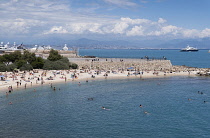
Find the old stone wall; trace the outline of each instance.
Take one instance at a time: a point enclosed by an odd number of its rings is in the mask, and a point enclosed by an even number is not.
[[[74,62],[74,63],[78,64],[79,68],[82,69],[91,69],[110,70],[114,70],[121,69],[128,70],[126,69],[137,70],[170,70],[172,67],[170,60],[155,60],[137,59],[129,59],[107,58],[109,59],[101,58],[69,58],[70,62]]]

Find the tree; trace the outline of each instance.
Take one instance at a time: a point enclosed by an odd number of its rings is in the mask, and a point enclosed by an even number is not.
[[[25,64],[20,67],[20,71],[31,70],[34,68],[29,64]]]
[[[56,61],[62,59],[62,57],[58,52],[57,50],[51,49],[49,55],[47,59],[51,61]]]
[[[42,69],[44,65],[44,59],[40,57],[37,57],[36,60],[31,63],[32,67],[35,69]]]
[[[12,71],[16,68],[18,67],[13,63],[13,64],[8,65],[7,67],[7,71]]]
[[[57,61],[55,61],[53,65],[54,67],[54,69],[59,70],[65,70],[69,69],[69,65],[66,63],[59,60]]]
[[[68,62],[64,62],[63,60],[54,61],[46,60],[44,64],[43,69],[48,70],[64,70],[69,69],[69,63]]]
[[[69,67],[72,69],[77,69],[78,67],[79,66],[75,63],[70,63]]]
[[[23,57],[22,56],[20,51],[16,51],[14,52],[9,54],[10,58],[10,62],[14,63],[14,62],[19,60]]]
[[[5,57],[1,56],[0,57],[0,63],[2,63],[6,62],[6,61]]]
[[[11,61],[11,57],[13,57],[8,54],[4,54],[3,56],[4,60],[4,62],[7,66]]]
[[[0,72],[4,72],[8,69],[7,68],[5,64],[0,64]]]
[[[27,62],[31,64],[31,63],[35,61],[36,59],[35,53],[31,53],[27,50],[25,50],[22,56],[22,59],[26,60]]]
[[[26,64],[28,63],[24,60],[20,60],[15,63],[17,65],[17,69],[18,68],[22,67],[25,63]]]

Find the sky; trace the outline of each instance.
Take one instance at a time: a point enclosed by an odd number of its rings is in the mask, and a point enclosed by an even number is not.
[[[9,41],[18,40],[25,41],[30,40],[37,41],[40,39],[60,38],[65,39],[77,39],[84,38],[102,40],[146,40],[155,39],[159,40],[182,39],[196,39],[210,37],[210,20],[209,16],[210,10],[210,0],[0,0],[0,42],[5,40]]]

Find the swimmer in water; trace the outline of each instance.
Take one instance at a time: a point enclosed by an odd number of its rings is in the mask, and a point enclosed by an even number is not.
[[[93,100],[92,96],[91,98],[88,98],[88,100]]]
[[[9,102],[10,106],[12,103],[13,102]]]
[[[143,112],[146,114],[148,114],[148,112],[146,111]]]
[[[141,103],[139,107],[142,107]]]
[[[103,106],[101,108],[104,110],[111,110],[109,109],[108,109]]]
[[[189,101],[193,99],[188,98],[188,102]]]

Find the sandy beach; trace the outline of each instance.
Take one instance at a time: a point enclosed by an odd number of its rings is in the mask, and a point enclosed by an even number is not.
[[[0,92],[5,94],[10,91],[14,91],[18,89],[23,89],[32,88],[32,86],[35,90],[35,87],[43,85],[52,85],[56,83],[62,83],[74,81],[82,82],[89,81],[96,79],[124,79],[129,77],[130,78],[142,79],[149,78],[167,77],[174,76],[195,76],[198,71],[199,73],[199,70],[188,71],[184,70],[168,71],[141,71],[137,74],[135,74],[135,71],[110,71],[84,70],[86,71],[80,70],[62,70],[58,71],[54,70],[49,71],[43,70],[33,70],[35,71],[25,72],[20,72],[16,73],[8,72],[2,72],[1,71],[0,76],[5,76],[2,78],[6,79],[0,81]]]

